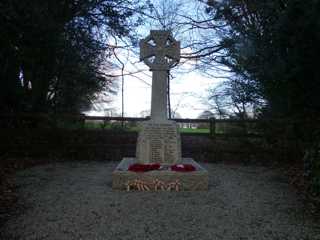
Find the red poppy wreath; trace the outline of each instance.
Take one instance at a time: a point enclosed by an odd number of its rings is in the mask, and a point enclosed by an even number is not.
[[[177,165],[172,165],[171,168],[172,171],[183,172],[188,172],[195,171],[196,169],[193,165],[189,164],[175,164]]]
[[[160,168],[161,165],[158,163],[154,163],[144,164],[136,163],[131,165],[130,165],[128,169],[129,171],[140,172],[144,172],[149,171],[161,169]]]

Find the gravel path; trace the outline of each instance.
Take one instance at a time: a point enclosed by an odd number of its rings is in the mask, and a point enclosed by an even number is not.
[[[206,192],[127,192],[111,191],[111,173],[117,163],[85,162],[74,163],[69,162],[35,167],[19,172],[16,177],[19,195],[19,205],[23,207],[18,215],[11,218],[1,230],[3,235],[1,239],[21,239],[34,240],[38,239],[71,240],[75,239],[92,240],[118,239],[143,240],[147,239],[154,240],[176,239],[183,240],[195,239],[200,240],[231,239],[275,239],[320,240],[320,227],[304,214],[302,206],[293,190],[276,171],[261,167],[215,164],[203,164],[209,170],[210,184],[210,190]]]

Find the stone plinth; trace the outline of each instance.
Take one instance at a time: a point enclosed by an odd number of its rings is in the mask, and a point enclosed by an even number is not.
[[[172,121],[164,121],[160,122],[151,120],[146,122],[141,123],[141,129],[139,133],[137,144],[136,158],[138,163],[149,163],[172,164],[181,163],[181,142],[180,135],[178,131],[178,127],[176,123]]]
[[[165,183],[173,182],[178,180],[181,184],[180,191],[204,191],[208,190],[208,172],[191,158],[182,158],[181,164],[192,164],[196,169],[196,171],[190,172],[177,172],[169,170],[158,170],[140,173],[128,171],[128,167],[132,164],[137,162],[135,158],[124,158],[119,164],[115,170],[112,174],[112,188],[115,190],[126,190],[126,184],[130,181],[136,180],[140,180],[150,182],[157,179]]]

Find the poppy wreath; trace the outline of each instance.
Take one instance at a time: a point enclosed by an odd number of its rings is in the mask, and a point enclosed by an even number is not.
[[[159,163],[155,163],[145,164],[136,163],[131,165],[130,165],[128,169],[129,171],[140,172],[144,172],[156,170],[160,169],[161,165]]]
[[[175,164],[177,165],[172,165],[171,168],[172,171],[183,172],[188,172],[195,171],[196,169],[193,165],[189,164]]]

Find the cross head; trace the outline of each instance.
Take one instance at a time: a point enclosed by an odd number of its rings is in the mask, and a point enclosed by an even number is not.
[[[147,66],[149,66],[151,70],[168,70],[173,67],[179,62],[180,58],[180,42],[175,40],[171,35],[170,31],[162,30],[151,30],[149,36],[144,39],[140,40],[140,60],[144,62]]]

